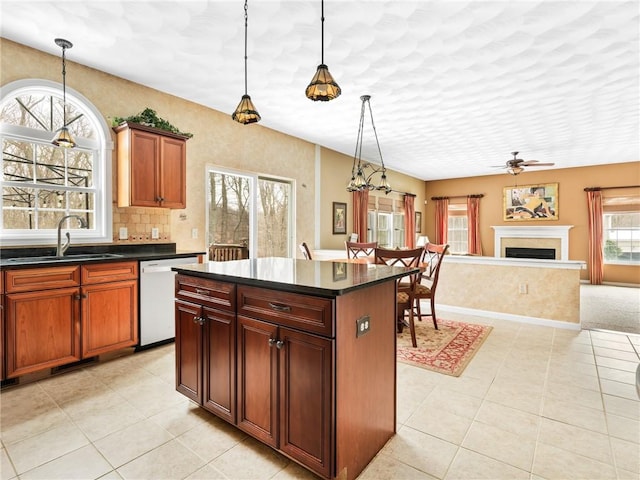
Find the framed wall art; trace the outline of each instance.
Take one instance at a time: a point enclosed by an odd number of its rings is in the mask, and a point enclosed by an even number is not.
[[[332,215],[333,234],[346,234],[346,224],[347,204],[340,202],[333,202]]]
[[[416,211],[415,214],[415,233],[421,233],[422,214],[418,211]]]
[[[549,183],[551,184],[524,185],[504,188],[504,221],[519,221],[558,220],[558,183]]]

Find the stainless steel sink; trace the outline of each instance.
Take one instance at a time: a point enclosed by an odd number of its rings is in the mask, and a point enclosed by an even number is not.
[[[118,258],[124,257],[120,254],[104,253],[97,253],[93,254],[89,253],[90,254],[69,254],[61,257],[55,256],[45,256],[23,257],[19,257],[4,259],[1,261],[6,264],[11,263],[45,263],[64,262],[75,261],[96,260]]]

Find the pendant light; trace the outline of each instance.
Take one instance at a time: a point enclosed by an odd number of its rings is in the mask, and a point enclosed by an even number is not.
[[[242,97],[240,102],[232,115],[232,119],[244,125],[259,122],[261,118],[254,105],[250,97],[247,93],[247,38],[248,16],[248,7],[247,0],[245,0],[244,8],[245,14],[244,16],[245,20],[245,33],[244,42],[245,46],[244,55],[244,70],[245,68],[244,77],[245,93]]]
[[[362,102],[360,119],[355,151],[352,168],[352,176],[347,187],[347,191],[352,192],[367,190],[375,190],[382,191],[386,194],[390,193],[392,189],[388,181],[386,174],[386,169],[383,159],[374,122],[371,108],[369,95],[364,95],[360,97]],[[374,165],[368,162],[362,160],[363,133],[364,129],[365,109],[366,104],[368,106],[373,130],[379,155],[380,155],[381,166]],[[373,182],[373,178],[375,174],[380,174],[380,179],[377,187]],[[367,169],[372,171],[367,174]]]
[[[338,97],[341,93],[341,89],[332,76],[324,62],[324,1],[321,1],[321,64],[317,67],[317,71],[305,91],[307,97],[314,101],[329,101]]]
[[[76,146],[76,144],[67,126],[66,117],[66,71],[65,52],[67,48],[72,48],[73,44],[67,40],[60,38],[56,38],[54,41],[58,46],[62,48],[62,67],[63,89],[63,126],[57,130],[51,144],[65,148],[72,148]]]

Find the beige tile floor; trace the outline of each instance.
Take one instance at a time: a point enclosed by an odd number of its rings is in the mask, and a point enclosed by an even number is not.
[[[635,389],[634,371],[639,360],[640,336],[585,330],[579,332],[447,313],[446,317],[494,325],[492,333],[461,377],[455,378],[398,363],[398,432],[361,475],[362,479],[640,479],[640,404]],[[305,470],[194,405],[174,390],[174,346],[168,345],[5,390],[1,394],[1,479],[266,479],[316,478]]]

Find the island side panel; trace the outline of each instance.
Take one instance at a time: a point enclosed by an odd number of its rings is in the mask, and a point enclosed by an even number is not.
[[[355,479],[385,444],[395,433],[396,417],[396,327],[395,323],[396,293],[395,280],[386,282],[336,297],[336,478]],[[356,338],[356,319],[369,315],[370,331]]]

